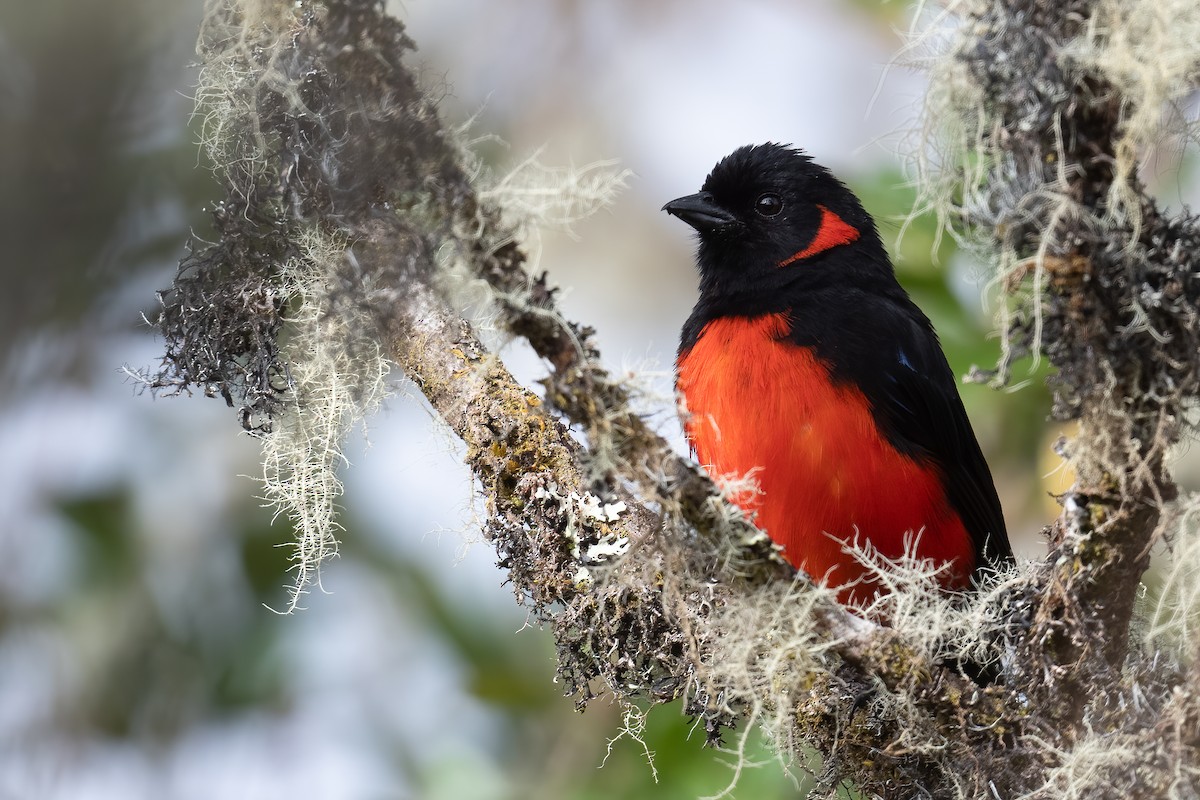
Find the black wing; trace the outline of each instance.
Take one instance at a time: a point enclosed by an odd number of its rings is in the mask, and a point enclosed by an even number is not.
[[[1012,561],[1013,555],[1007,535],[1002,509],[989,468],[975,436],[959,394],[957,384],[933,331],[921,325],[922,320],[910,323],[907,335],[898,336],[892,361],[884,364],[879,396],[871,398],[877,422],[895,447],[916,457],[929,459],[941,469],[950,503],[960,515],[985,565],[995,566]]]

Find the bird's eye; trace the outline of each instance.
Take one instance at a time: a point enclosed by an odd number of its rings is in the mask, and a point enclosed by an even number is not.
[[[783,201],[777,194],[771,193],[764,193],[755,201],[755,211],[760,215],[766,217],[773,217],[778,215],[783,210]]]

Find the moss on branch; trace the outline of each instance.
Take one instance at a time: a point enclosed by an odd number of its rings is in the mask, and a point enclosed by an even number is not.
[[[931,108],[960,135],[926,199],[996,261],[1006,292],[1006,358],[1039,351],[1057,367],[1055,413],[1083,422],[1071,454],[1080,480],[1066,496],[1047,561],[995,578],[966,597],[946,597],[928,565],[906,561],[871,566],[895,590],[858,614],[836,605],[833,593],[786,568],[768,538],[631,408],[631,390],[604,368],[588,327],[564,318],[545,275],[529,276],[517,225],[505,220],[504,181],[489,187],[403,61],[414,46],[401,24],[373,0],[212,0],[202,34],[199,109],[226,199],[218,208],[221,239],[186,258],[159,320],[169,352],[154,385],[175,391],[197,386],[239,406],[243,423],[263,438],[270,497],[289,511],[300,530],[297,586],[301,592],[334,542],[341,438],[378,404],[391,365],[399,366],[463,443],[486,510],[485,530],[518,595],[555,634],[562,684],[582,705],[599,693],[658,703],[678,698],[714,741],[746,718],[766,728],[786,760],[810,745],[821,754],[820,785],[829,790],[846,782],[886,797],[1123,797],[1140,785],[1183,797],[1196,788],[1197,688],[1180,667],[1187,657],[1180,648],[1152,652],[1128,636],[1139,579],[1174,492],[1165,459],[1200,391],[1200,223],[1159,211],[1129,166],[1148,123],[1131,88],[1158,80],[1118,59],[1131,31],[1165,46],[1173,34],[1134,20],[1116,3],[964,0],[934,82]],[[519,384],[475,334],[471,309],[482,305],[551,365],[541,398]],[[1172,87],[1193,85],[1199,59],[1173,61]],[[957,664],[976,664],[1003,677],[984,687],[960,673]],[[1200,29],[1200,11],[1174,8],[1183,30]],[[601,203],[617,180],[585,191]],[[1156,14],[1154,0],[1135,0],[1145,14]]]

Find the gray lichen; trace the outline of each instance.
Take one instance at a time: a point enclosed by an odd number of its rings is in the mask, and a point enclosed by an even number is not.
[[[517,596],[555,634],[561,683],[582,705],[601,693],[626,702],[634,735],[640,713],[632,702],[681,700],[715,742],[742,718],[767,729],[785,762],[815,772],[829,792],[848,781],[866,795],[897,797],[1195,796],[1200,695],[1185,669],[1194,598],[1177,579],[1150,646],[1127,634],[1148,547],[1165,528],[1174,490],[1163,456],[1182,431],[1200,381],[1194,217],[1159,212],[1131,166],[1154,133],[1145,107],[1195,84],[1196,59],[1182,40],[1200,11],[1172,1],[1178,29],[1161,26],[1152,0],[1137,0],[1137,19],[1116,3],[963,0],[934,67],[930,126],[943,143],[940,171],[926,171],[924,200],[994,264],[1006,292],[1006,357],[1037,351],[1055,365],[1055,414],[1081,420],[1081,435],[1068,447],[1080,481],[1066,496],[1049,559],[994,578],[965,597],[947,597],[921,562],[870,563],[892,592],[858,617],[837,605],[831,593],[787,569],[766,537],[631,409],[631,388],[603,368],[589,328],[564,317],[545,275],[531,275],[521,233],[533,209],[506,180],[489,181],[403,64],[413,46],[400,22],[371,0],[211,3],[199,46],[204,65],[198,97],[209,149],[227,193],[217,215],[219,242],[197,245],[163,299],[164,369],[151,383],[172,391],[198,387],[239,407],[243,424],[263,437],[268,495],[299,529],[297,598],[334,545],[341,439],[379,401],[392,364],[410,377],[442,420],[463,442],[487,512],[484,527]],[[529,343],[551,368],[540,397],[518,383],[476,334],[469,308],[482,300],[488,320]],[[554,213],[602,204],[620,180],[585,176],[565,188]],[[1172,54],[1166,76],[1136,68],[1126,56],[1144,45]],[[998,673],[1004,680],[981,686],[958,669],[967,662]],[[1200,554],[1193,533],[1179,553],[1194,567]]]

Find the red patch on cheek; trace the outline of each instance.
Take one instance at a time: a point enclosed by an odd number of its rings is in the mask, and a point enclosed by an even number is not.
[[[821,212],[821,220],[816,234],[813,239],[805,248],[779,263],[777,267],[785,267],[797,261],[808,258],[837,246],[851,243],[860,237],[859,230],[848,224],[835,213],[823,206],[818,206]]]

